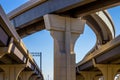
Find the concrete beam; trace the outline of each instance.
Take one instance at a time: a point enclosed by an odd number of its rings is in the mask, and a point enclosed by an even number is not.
[[[19,41],[20,38],[17,33],[14,27],[10,22],[8,18],[3,10],[1,6],[0,7],[0,26],[7,34],[9,36],[14,38],[14,40]]]
[[[10,19],[20,14],[25,12],[25,11],[29,10],[34,7],[36,7],[36,6],[41,4],[46,1],[48,0],[30,0],[21,6],[17,8],[10,13],[9,12],[8,16]]]
[[[8,36],[2,28],[0,24],[0,46],[7,46],[9,36],[8,38]]]
[[[27,10],[23,13],[21,13],[20,14],[16,16],[14,13],[12,16],[12,14],[8,17],[12,17],[10,16],[14,17],[12,18],[11,19],[13,23],[16,27],[21,27],[19,26],[25,25],[29,23],[29,24],[35,22],[39,21],[40,17],[42,20],[42,16],[49,13],[55,13],[63,15],[70,15],[77,16],[81,15],[79,16],[84,16],[98,11],[107,9],[108,8],[112,8],[110,7],[116,6],[120,4],[120,1],[118,0],[111,0],[107,1],[109,0],[104,1],[98,0],[48,0],[48,1],[31,9]],[[19,12],[20,11],[16,12],[16,14],[20,13]],[[71,13],[72,11],[72,15]],[[50,5],[52,6],[49,6]]]

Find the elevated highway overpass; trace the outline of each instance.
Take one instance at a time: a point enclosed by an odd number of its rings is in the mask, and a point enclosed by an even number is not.
[[[55,69],[55,71],[56,75],[54,79],[56,80],[75,80],[74,71],[75,66],[74,57],[75,56],[74,51],[74,44],[79,35],[83,32],[84,21],[82,20],[86,20],[86,22],[92,29],[95,33],[97,37],[96,45],[93,48],[85,57],[81,62],[77,64],[76,68],[77,78],[79,80],[83,79],[80,74],[82,74],[83,75],[85,80],[89,80],[93,79],[96,75],[100,76],[99,75],[103,74],[105,80],[113,80],[113,77],[112,72],[107,72],[111,70],[118,69],[119,65],[115,65],[120,63],[119,62],[119,51],[114,54],[112,53],[119,49],[119,37],[114,40],[113,40],[115,36],[115,31],[114,26],[112,20],[110,16],[105,9],[120,5],[120,1],[118,0],[105,0],[107,1],[99,0],[43,0],[39,1],[37,0],[34,2],[32,0],[19,7],[7,15],[15,27],[20,37],[22,38],[40,30],[46,29],[50,30],[52,37],[53,35],[55,47],[55,67],[59,69]],[[80,22],[83,25],[76,25],[73,23]],[[63,25],[65,28],[60,29],[59,27],[61,27],[58,25]],[[108,64],[111,64],[110,69],[110,70],[108,70]],[[43,16],[46,14],[51,14],[46,16],[45,16],[43,20]],[[66,24],[61,24],[60,22],[64,23],[64,21],[68,23]],[[76,26],[80,26],[79,27],[74,27],[73,29],[73,24]],[[72,27],[72,29],[66,28],[67,27],[65,26],[71,27]],[[66,30],[71,30],[69,31],[73,33],[67,33],[68,31]],[[63,62],[63,67],[59,65]],[[57,26],[56,25],[55,21],[58,21]],[[71,75],[73,75],[71,79],[70,79]],[[70,40],[74,42],[72,42],[68,41]],[[64,53],[67,55],[62,55]],[[86,78],[85,76],[90,76]],[[112,76],[112,77],[109,78],[109,76]],[[73,22],[69,22],[69,21],[73,21]],[[110,73],[110,74],[106,74],[106,73]],[[72,26],[70,26],[71,24],[72,23]],[[65,37],[66,39],[62,38]],[[61,20],[61,21],[58,20],[62,19]],[[72,48],[72,49],[69,48],[73,47]],[[56,66],[57,63],[58,66]],[[57,72],[61,71],[60,72],[60,73]],[[78,32],[77,29],[77,28],[78,28]],[[92,75],[89,74],[91,73]]]
[[[41,71],[31,55],[30,54],[29,52],[24,45],[24,42],[23,44],[22,40],[17,33],[14,27],[15,26],[12,26],[6,15],[0,6],[0,80],[27,80],[31,79],[35,80],[33,79],[43,80],[43,76],[41,72]]]
[[[92,80],[95,76],[100,76],[105,75],[105,72],[101,69],[103,68],[105,70],[109,70],[109,75],[107,72],[106,76],[107,75],[110,77],[109,80],[114,80],[116,74],[117,75],[119,73],[120,67],[120,49],[119,51],[120,47],[120,36],[119,36],[114,39],[110,41],[104,45],[100,46],[100,48],[93,52],[88,53],[83,59],[83,61],[82,59],[79,63],[78,62],[76,66],[77,68],[76,67],[77,75],[81,76],[79,75],[83,73],[81,72],[91,72],[95,73],[94,76],[91,77]],[[106,78],[105,80],[107,80]],[[112,76],[113,75],[115,76]]]
[[[118,0],[111,0],[107,1],[109,0],[104,1],[98,0],[36,0],[36,2],[35,2],[32,0],[30,0],[30,1],[19,7],[8,14],[8,15],[10,19],[12,23],[13,21],[14,26],[16,27],[17,31],[21,37],[24,37],[33,33],[37,31],[39,31],[45,29],[43,18],[44,15],[46,14],[53,13],[51,14],[56,14],[64,16],[76,17],[80,17],[84,16],[89,15],[92,13],[93,13],[110,8],[116,6],[120,4],[120,1]],[[34,29],[33,27],[34,25]]]

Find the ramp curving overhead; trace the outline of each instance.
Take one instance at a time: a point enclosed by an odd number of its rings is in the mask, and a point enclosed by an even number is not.
[[[82,16],[82,19],[85,19],[87,23],[92,29],[95,33],[97,37],[97,41],[95,46],[91,51],[91,52],[98,48],[100,44],[101,45],[104,44],[114,38],[115,34],[115,31],[114,26],[112,20],[110,16],[106,10],[102,11],[100,11],[84,16]],[[15,23],[17,22],[18,24],[18,22],[23,20],[23,21],[28,19],[24,18],[20,18],[20,16],[23,17],[24,17],[24,14],[29,15],[31,15],[34,13],[28,13],[24,12],[23,15],[20,11],[21,15],[19,16],[18,14],[18,16],[14,16],[14,18],[11,18],[10,16],[11,14],[11,16],[16,14],[12,12],[9,14],[9,16],[10,18],[16,28],[17,31],[20,36],[23,37],[27,36],[38,31],[45,29],[44,25],[44,21],[43,18],[41,18],[37,20],[36,19],[32,21],[32,25],[30,21],[29,23],[19,26],[17,26],[19,25]],[[76,10],[72,9],[74,12],[75,10],[77,12],[72,14],[72,15],[76,16],[77,17],[81,17],[80,14],[76,14],[80,12],[79,11],[75,9]],[[62,15],[71,15],[71,14],[71,12],[70,14],[68,10],[67,14],[65,11],[65,13],[61,13],[57,12],[57,14]],[[83,2],[85,3],[78,6],[87,5],[88,2]],[[44,5],[44,3],[42,4],[40,5]],[[92,4],[91,0],[89,3],[91,2]],[[36,13],[35,17],[37,15]],[[41,15],[42,17],[41,13],[39,16]],[[32,18],[30,16],[28,17]],[[46,3],[48,2],[44,2]],[[19,9],[18,7],[17,9]],[[17,11],[16,9],[15,13],[16,11]],[[17,13],[19,13],[18,11]],[[21,7],[20,8],[21,10]],[[33,9],[34,11],[34,8]],[[44,14],[44,11],[43,12]]]
[[[88,15],[83,17],[83,19],[84,19],[88,22],[86,22],[91,28],[95,33],[97,38],[95,47],[89,52],[87,53],[91,54],[90,53],[95,51],[95,50],[99,48],[99,46],[104,44],[113,39],[114,39],[115,35],[115,32],[114,25],[110,16],[106,10],[104,11],[100,11],[93,14]]]
[[[31,34],[41,30],[45,29],[44,25],[44,21],[42,17],[44,14],[53,13],[61,15],[68,16],[68,15],[72,17],[81,17],[81,11],[85,12],[84,11],[87,9],[82,8],[78,8],[86,6],[85,8],[87,8],[88,5],[89,7],[90,11],[86,11],[87,12],[82,14],[84,14],[83,19],[87,20],[87,23],[94,31],[95,32],[100,44],[104,44],[105,43],[111,39],[114,38],[114,27],[111,19],[108,13],[105,11],[95,12],[100,10],[98,9],[104,10],[106,8],[112,7],[116,5],[120,4],[120,1],[116,0],[108,1],[108,4],[107,1],[103,1],[89,0],[71,0],[72,1],[67,0],[63,1],[55,0],[49,0],[44,2],[44,0],[43,1],[44,3],[40,4],[42,3],[37,4],[35,4],[39,2],[35,2],[34,4],[30,1],[19,7],[10,13],[8,15],[11,21],[14,25],[15,26],[18,33],[21,37],[24,37]],[[102,5],[100,9],[100,6],[99,8],[97,7],[100,3],[105,4],[107,5]],[[51,7],[55,7],[55,5],[61,5],[55,8],[55,9]],[[29,2],[30,4],[27,7],[27,5]],[[50,6],[48,8],[48,4],[52,6]],[[92,8],[91,10],[90,8],[91,6]],[[92,15],[91,12],[89,12],[92,11]],[[98,5],[96,4],[99,3]],[[85,14],[88,13],[90,14]],[[60,4],[64,4],[62,5]],[[21,12],[22,11],[24,12]]]

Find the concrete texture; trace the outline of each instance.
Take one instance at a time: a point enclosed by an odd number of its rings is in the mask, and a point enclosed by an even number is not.
[[[76,18],[64,17],[56,15],[45,15],[44,17],[46,29],[50,31],[52,38],[53,36],[54,42],[54,80],[76,80],[75,63],[75,59],[74,46],[77,39],[80,35],[81,34],[83,33],[85,22],[86,21],[82,20]]]

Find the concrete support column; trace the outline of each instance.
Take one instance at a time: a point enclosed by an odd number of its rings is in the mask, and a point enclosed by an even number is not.
[[[5,75],[4,79],[5,78],[4,80],[17,80],[20,73],[25,67],[25,65],[21,64],[23,65],[19,64],[21,65],[0,65],[0,68],[4,70]]]
[[[22,73],[21,71],[21,76],[22,80],[29,80],[30,76],[33,74],[33,71],[23,71]]]
[[[76,80],[84,80],[84,77],[81,75],[77,75],[76,78]]]
[[[81,71],[82,72],[80,72],[82,76],[83,74],[84,80],[94,80],[95,76],[99,73],[98,72],[88,71]]]
[[[96,64],[95,66],[101,71],[104,77],[104,80],[114,80],[115,76],[116,76],[117,72],[120,68],[120,65],[110,64]]]
[[[4,80],[4,72],[0,72],[0,80]]]
[[[39,77],[37,75],[32,75],[29,80],[35,80]]]
[[[85,26],[85,21],[79,19],[67,17],[63,17],[56,15],[45,15],[44,17],[46,29],[49,30],[50,30],[50,32],[54,40],[54,80],[76,80],[75,67],[75,60],[74,45],[77,39],[82,32],[83,34],[84,24]]]
[[[99,80],[100,76],[95,76],[94,80]]]
[[[41,78],[37,78],[39,79],[35,79],[37,80],[41,80]]]

